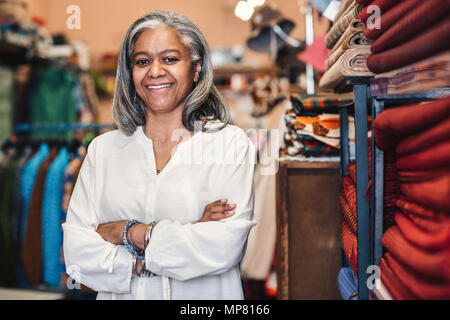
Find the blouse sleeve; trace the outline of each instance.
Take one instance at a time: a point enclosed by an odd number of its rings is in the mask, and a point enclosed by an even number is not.
[[[146,251],[146,268],[156,274],[173,278],[177,280],[186,280],[202,276],[220,274],[239,264],[244,255],[249,231],[256,223],[253,218],[254,192],[253,180],[256,154],[255,149],[245,133],[241,130],[228,144],[225,153],[231,160],[217,165],[215,179],[212,183],[212,193],[213,201],[225,198],[231,203],[236,203],[235,214],[229,218],[218,221],[184,224],[175,221],[163,220],[156,224],[152,233],[152,237]]]
[[[94,201],[94,186],[96,173],[95,152],[97,139],[94,139],[89,146],[87,155],[81,167],[69,205],[66,221],[63,225],[64,238],[63,246],[66,269],[74,280],[98,292],[104,291],[116,293],[129,293],[132,271],[132,257],[124,247],[107,242],[96,231],[99,224]]]

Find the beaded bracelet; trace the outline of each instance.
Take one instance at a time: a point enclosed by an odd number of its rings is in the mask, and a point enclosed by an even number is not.
[[[126,222],[123,231],[123,243],[128,251],[138,259],[144,259],[145,257],[145,256],[137,252],[128,242],[126,236],[128,228],[136,224],[136,220],[132,219],[134,220],[128,221]]]

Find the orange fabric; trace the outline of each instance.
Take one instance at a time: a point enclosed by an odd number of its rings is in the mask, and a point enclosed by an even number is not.
[[[384,258],[390,267],[394,276],[418,299],[450,299],[450,282],[431,281],[416,273],[396,260],[393,256],[387,253]]]
[[[450,168],[450,138],[449,140],[426,149],[412,154],[402,156],[398,158],[397,163],[397,170],[413,170],[417,171],[422,170],[427,170],[439,168]]]
[[[409,200],[404,197],[400,198],[399,198],[394,201],[396,206],[404,213],[412,214],[420,217],[425,218],[436,220],[441,220],[439,219],[445,218],[445,213],[443,212],[434,211],[428,208],[422,206],[417,203],[413,202]]]
[[[430,102],[415,104],[399,107],[387,109],[379,114],[373,123],[373,131],[376,145],[382,150],[387,151],[395,149],[397,144],[402,140],[407,137],[432,127],[442,121],[442,119],[447,119],[450,114],[450,97],[434,100]]]
[[[417,171],[413,170],[412,171],[404,170],[399,170],[397,173],[398,178],[400,182],[420,182],[437,179],[439,177],[443,175],[446,175],[450,173],[450,168],[436,168],[438,169],[421,170]]]
[[[433,250],[438,249],[450,249],[450,219],[448,219],[441,221],[439,229],[432,232],[427,232],[422,229],[404,215],[398,212],[394,216],[397,225],[404,238],[413,245],[420,248]]]
[[[441,122],[429,128],[424,131],[412,135],[406,138],[399,143],[396,149],[396,152],[399,156],[418,152],[424,149],[429,148],[441,142],[446,141],[450,141],[450,115],[448,115],[447,119],[445,119]]]
[[[358,270],[357,247],[357,238],[356,234],[353,233],[348,225],[344,219],[342,222],[342,242],[343,248],[348,260],[351,267],[352,267],[353,271],[357,272]]]
[[[393,226],[386,231],[383,235],[381,241],[382,244],[396,259],[416,272],[421,274],[426,277],[438,281],[450,281],[450,248],[442,250],[437,250],[433,251],[425,250],[416,247],[406,240],[397,226]]]
[[[404,195],[412,201],[434,210],[446,212],[450,214],[450,172],[449,174],[443,175],[433,180],[420,182],[406,182],[399,184]]]
[[[356,234],[357,232],[357,220],[353,213],[351,208],[346,199],[344,194],[341,194],[340,199],[340,203],[344,219],[351,230],[352,233]]]
[[[411,300],[415,299],[414,295],[402,284],[394,274],[390,267],[384,258],[381,258],[379,265],[380,273],[380,277],[382,282],[388,290],[394,299],[401,300]]]

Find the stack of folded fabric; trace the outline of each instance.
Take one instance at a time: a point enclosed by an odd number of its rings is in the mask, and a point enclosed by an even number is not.
[[[357,272],[358,268],[357,263],[357,212],[356,189],[356,163],[352,160],[347,168],[349,174],[342,177],[342,185],[340,199],[340,203],[343,216],[342,223],[342,243],[344,251],[353,270]],[[383,212],[384,210],[383,222],[384,230],[394,225],[395,202],[402,194],[397,176],[396,163],[396,159],[394,154],[386,153],[385,158],[384,183]],[[371,201],[370,191],[371,183],[371,143],[369,143],[369,159],[368,163],[369,173],[369,183],[366,195],[370,204]]]
[[[287,130],[284,137],[285,145],[285,153],[291,156],[295,156],[300,155],[308,157],[339,156],[339,151],[340,133],[338,108],[348,106],[353,104],[353,97],[350,95],[339,95],[335,94],[319,95],[313,96],[309,95],[291,94],[291,101],[292,108],[288,109],[285,116]],[[349,137],[354,139],[354,127],[353,118],[349,116]]]
[[[395,299],[450,299],[450,97],[428,102],[388,109],[382,112],[375,120],[373,126],[375,141],[378,147],[387,152],[394,152],[397,158],[396,163],[397,175],[403,195],[393,200],[396,209],[394,216],[396,225],[392,226],[383,234],[382,244],[387,251],[380,263],[381,279]]]
[[[426,1],[408,0],[399,1],[393,0],[375,0],[362,9],[359,16],[361,20],[367,15],[363,12],[370,12],[369,7],[375,4],[380,5],[381,12],[380,23],[380,29],[367,25],[364,33],[369,39],[374,40],[371,46],[371,53],[367,60],[368,69],[376,74],[388,72],[414,63],[438,54],[450,49],[450,43],[447,38],[450,33],[450,2],[446,0],[430,0]]]
[[[364,33],[364,23],[359,16],[363,7],[360,1],[346,0],[341,2],[339,10],[334,19],[333,25],[325,37],[325,46],[330,49],[329,56],[326,62],[326,71],[320,81],[318,86],[322,89],[334,89],[340,86],[344,81],[347,76],[370,76],[374,74],[368,70],[366,62],[369,54],[372,41],[367,39]]]

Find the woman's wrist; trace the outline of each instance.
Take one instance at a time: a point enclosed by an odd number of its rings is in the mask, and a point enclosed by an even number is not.
[[[128,236],[131,242],[135,247],[140,249],[144,249],[144,243],[145,233],[147,226],[146,224],[140,223],[136,223],[136,225],[131,228]]]

